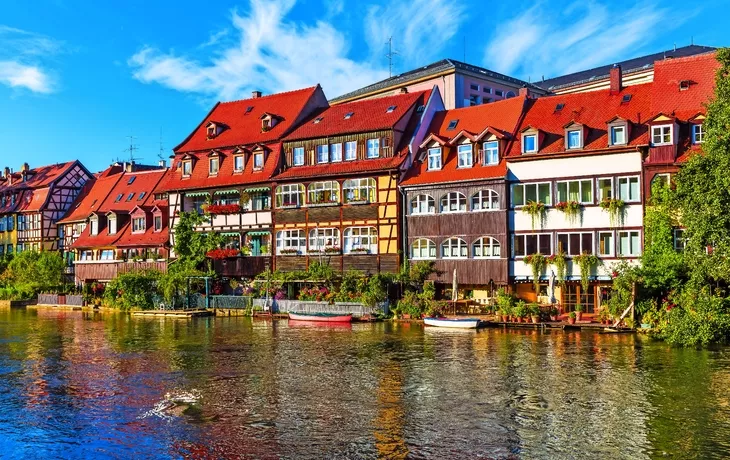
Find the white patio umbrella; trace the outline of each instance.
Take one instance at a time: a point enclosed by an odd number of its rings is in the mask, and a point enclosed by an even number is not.
[[[551,304],[554,304],[556,300],[555,297],[555,281],[556,277],[554,272],[555,271],[551,270],[549,278],[549,286],[548,290]]]
[[[452,292],[452,301],[454,308],[454,316],[456,313],[456,302],[458,298],[458,292],[457,273],[457,269],[455,268],[453,273]]]

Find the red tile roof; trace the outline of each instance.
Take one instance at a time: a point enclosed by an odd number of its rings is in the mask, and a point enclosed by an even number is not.
[[[6,177],[0,178],[0,193],[15,190],[47,187],[52,184],[72,168],[78,161],[70,161],[70,162],[48,165],[30,169],[27,171],[26,181],[22,180],[22,174],[19,170],[11,174],[13,182],[10,186]]]
[[[125,230],[115,244],[118,247],[135,247],[158,246],[162,246],[168,243],[169,235],[169,230],[164,225],[162,231],[158,232],[154,232],[154,227],[149,226],[144,233],[132,233],[130,229]]]
[[[364,173],[380,171],[397,170],[405,159],[401,154],[394,157],[340,162],[317,165],[292,167],[274,177],[274,180],[280,180],[299,179],[324,176],[335,176]]]
[[[417,102],[423,103],[427,98],[428,90],[419,92],[409,93],[363,100],[349,103],[335,105],[315,112],[296,128],[292,133],[285,137],[284,141],[318,138],[337,135],[368,132],[392,128],[404,116],[409,113],[412,106]],[[389,107],[394,107],[392,111],[388,111]],[[347,114],[351,114],[350,118],[345,118]]]
[[[261,143],[270,143],[286,135],[302,112],[307,104],[317,92],[321,92],[321,87],[317,86],[254,98],[228,102],[219,102],[187,138],[173,150],[178,153],[201,151]],[[280,119],[270,130],[263,132],[261,116],[266,113],[274,115]],[[208,139],[206,127],[211,121],[224,126],[223,131],[212,139]]]
[[[120,171],[115,174],[109,175],[105,174],[112,168],[109,168],[101,173],[98,178],[89,180],[84,188],[72,205],[64,218],[59,221],[59,223],[79,222],[87,219],[92,212],[99,210],[109,194],[123,175]]]
[[[19,205],[15,211],[18,212],[37,212],[42,210],[48,199],[50,188],[45,186],[44,188],[29,190],[25,191]]]
[[[657,61],[654,68],[654,80],[652,91],[651,111],[655,115],[660,113],[675,117],[681,121],[686,121],[698,113],[706,113],[705,104],[713,98],[715,77],[720,65],[716,58],[715,52],[695,56]],[[680,84],[683,80],[689,83],[688,89],[680,90]]]
[[[441,139],[452,139],[461,132],[477,135],[489,128],[506,136],[508,145],[515,135],[527,100],[523,97],[516,97],[505,100],[477,106],[438,112],[434,117],[429,132]],[[417,161],[410,170],[402,182],[403,186],[407,186],[506,177],[506,165],[504,160],[497,165],[491,166],[476,165],[470,168],[457,168],[458,162],[456,148],[451,148],[444,161],[441,170],[435,171],[427,171],[427,161]],[[448,130],[449,126],[453,120],[458,120],[455,128]]]

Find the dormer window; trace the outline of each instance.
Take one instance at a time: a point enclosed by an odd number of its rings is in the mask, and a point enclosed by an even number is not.
[[[499,141],[493,141],[483,142],[484,165],[495,165],[499,163]]]
[[[323,119],[322,117],[318,117],[314,119],[313,123],[316,124],[320,123]]]
[[[234,172],[242,172],[244,168],[244,156],[241,154],[237,154],[233,156],[234,170]]]
[[[98,235],[98,227],[99,229],[98,222],[98,217],[96,216],[92,216],[89,220],[89,224],[90,232],[89,230],[90,235],[94,236]]]
[[[141,233],[145,232],[146,228],[146,221],[145,217],[134,217],[132,220],[132,233]]]
[[[458,146],[457,152],[458,154],[458,168],[469,168],[473,166],[473,151],[472,144],[463,144]]]
[[[256,170],[262,170],[264,166],[264,152],[254,153],[254,160],[253,169]]]
[[[427,168],[429,171],[438,170],[442,169],[442,148],[438,147],[428,149],[428,164]]]
[[[293,149],[293,165],[296,166],[300,166],[304,165],[305,159],[305,152],[304,147],[297,147]]]
[[[182,162],[182,177],[189,177],[191,176],[192,168],[192,161],[190,160],[186,160]]]
[[[573,129],[567,131],[567,149],[579,149],[582,147],[581,136],[581,129]]]
[[[694,124],[696,125],[692,125],[692,143],[695,144],[699,144],[703,143],[704,139],[705,132],[704,131],[703,124]]]
[[[222,130],[222,126],[214,122],[210,122],[206,127],[207,133],[207,138],[210,139],[214,138],[220,134]]]
[[[538,137],[537,133],[531,133],[527,134],[523,134],[522,141],[522,153],[536,153],[538,150]]]
[[[316,148],[317,156],[317,162],[318,164],[327,163],[329,162],[329,147],[326,143],[322,145],[318,145]]]
[[[207,135],[210,139],[211,138],[215,137],[216,133],[216,126],[214,125],[209,125],[207,128]]]
[[[209,175],[213,176],[218,174],[219,170],[220,159],[216,156],[217,157],[211,157],[209,160]]]
[[[691,84],[691,81],[689,80],[682,80],[681,82],[680,80],[679,87],[680,91],[684,91],[689,89]]]
[[[113,214],[108,216],[108,233],[109,235],[113,235],[117,233],[117,220],[116,215],[113,215]]]
[[[669,145],[673,144],[672,137],[672,125],[660,125],[651,127],[652,139],[652,143],[654,146]]]
[[[162,229],[162,216],[158,214],[154,216],[154,231],[156,232],[160,232]]]
[[[626,138],[626,127],[622,125],[617,126],[610,126],[610,145],[624,145],[627,143]]]
[[[278,120],[278,117],[269,113],[264,113],[260,118],[262,122],[262,132],[266,132],[273,128],[276,124]]]

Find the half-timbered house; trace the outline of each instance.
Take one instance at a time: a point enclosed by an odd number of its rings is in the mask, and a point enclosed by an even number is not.
[[[411,260],[434,260],[439,271],[435,278],[438,283],[452,285],[455,272],[459,289],[472,291],[474,300],[487,300],[494,292],[494,287],[508,285],[508,271],[509,249],[507,212],[509,205],[509,198],[506,188],[506,164],[505,155],[516,138],[517,129],[528,100],[524,89],[520,96],[480,106],[437,112],[432,122],[427,137],[418,147],[418,159],[401,184],[403,191],[406,217],[405,234],[408,255]]]
[[[240,278],[254,276],[271,266],[272,196],[271,179],[280,166],[281,139],[314,111],[328,105],[320,86],[309,88],[264,96],[255,91],[251,99],[218,103],[192,133],[176,148],[170,175],[162,189],[169,194],[169,209],[172,232],[171,237],[174,244],[174,227],[179,213],[193,211],[206,214],[209,218],[196,229],[202,232],[217,232],[225,238],[228,254],[238,252],[237,256],[214,261],[215,270],[221,275]]]
[[[402,173],[413,162],[413,154],[422,140],[435,110],[443,108],[438,90],[402,94],[337,105],[315,112],[283,141],[282,172],[275,176],[274,207],[274,237],[275,269],[286,271],[305,269],[313,262],[324,262],[338,270],[358,270],[370,273],[398,271],[400,261],[401,202],[397,186]]]

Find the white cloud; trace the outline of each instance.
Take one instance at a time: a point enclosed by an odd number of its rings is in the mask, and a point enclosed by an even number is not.
[[[412,1],[391,1],[385,6],[373,6],[369,8],[365,20],[365,32],[367,42],[373,56],[383,60],[383,54],[388,52],[386,42],[392,35],[394,49],[398,51],[401,60],[408,63],[427,64],[426,60],[441,58],[440,54],[449,41],[459,30],[466,16],[466,2],[459,0],[414,0]]]
[[[619,4],[610,7],[593,2],[572,4],[560,14],[546,2],[537,5],[521,14],[516,18],[501,25],[485,50],[483,64],[488,68],[524,78],[532,77],[533,81],[544,76],[548,78],[611,63],[628,55],[636,55],[636,51],[655,35],[658,27],[666,28],[671,24],[666,20],[669,12],[654,5],[646,5],[625,9]],[[672,21],[671,26],[677,27],[679,21]]]
[[[25,88],[31,91],[39,93],[50,93],[53,89],[52,81],[46,72],[37,66],[27,65],[14,61],[4,61],[0,60],[0,84],[8,86],[12,88]]]
[[[373,82],[388,75],[383,69],[348,59],[349,44],[343,35],[327,22],[319,21],[310,26],[285,20],[286,16],[295,3],[291,0],[250,0],[248,11],[242,14],[232,11],[232,34],[238,38],[231,43],[228,39],[225,45],[206,47],[207,55],[192,56],[171,51],[164,52],[154,47],[146,46],[127,60],[135,78],[144,83],[158,83],[171,89],[229,100],[244,96],[253,89],[274,92],[294,89],[321,83],[327,95],[333,97]]]
[[[56,87],[55,80],[51,75],[50,71],[46,69],[42,61],[62,51],[63,43],[42,35],[3,25],[0,25],[0,84],[16,89],[25,89],[33,92],[46,94],[54,91]]]

